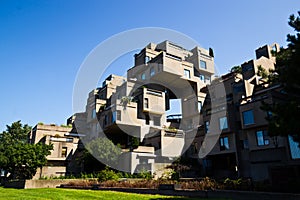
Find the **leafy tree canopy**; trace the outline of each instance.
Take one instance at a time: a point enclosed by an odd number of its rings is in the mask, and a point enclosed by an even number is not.
[[[104,165],[114,166],[118,164],[119,157],[121,154],[121,148],[115,145],[112,141],[105,137],[99,137],[85,144],[86,151],[84,157],[85,167],[88,172],[97,171],[100,169],[104,167]]]
[[[270,134],[274,136],[279,135],[292,135],[295,141],[300,142],[300,130],[299,126],[300,116],[300,53],[300,12],[298,12],[298,17],[291,15],[289,19],[289,24],[294,30],[296,32],[295,35],[287,34],[288,48],[283,48],[277,53],[275,53],[276,59],[276,68],[273,74],[272,81],[274,83],[280,84],[283,88],[282,93],[285,96],[279,100],[271,105],[264,105],[265,110],[271,111],[272,116],[268,118],[269,124],[269,130]]]
[[[9,178],[20,179],[29,179],[35,175],[37,167],[41,167],[46,164],[47,160],[45,156],[50,155],[50,150],[53,148],[52,145],[38,144],[30,144],[28,138],[31,128],[28,124],[22,125],[21,121],[18,121],[11,124],[13,125],[7,125],[7,130],[0,134],[0,169],[5,170],[6,174],[10,174]]]
[[[233,66],[230,71],[231,72],[238,73],[242,73],[242,67],[240,66]]]

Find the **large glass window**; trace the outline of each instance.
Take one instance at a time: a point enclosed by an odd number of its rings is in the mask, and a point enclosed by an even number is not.
[[[184,77],[190,79],[191,78],[190,75],[190,70],[186,69],[184,69]]]
[[[204,69],[207,69],[207,66],[205,61],[201,60],[200,61],[200,67]]]
[[[268,136],[267,131],[257,131],[256,134],[257,141],[257,145],[260,146],[269,145],[269,139],[266,137]]]
[[[220,148],[221,152],[223,150],[228,150],[229,148],[229,141],[228,137],[222,137],[219,139],[220,144]]]
[[[249,111],[245,111],[242,113],[243,117],[243,124],[246,125],[254,124],[254,121],[253,110],[247,110]]]
[[[227,129],[228,127],[227,117],[226,116],[224,117],[219,118],[219,126],[220,130]]]

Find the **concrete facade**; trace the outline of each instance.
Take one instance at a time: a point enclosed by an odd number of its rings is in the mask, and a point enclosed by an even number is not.
[[[271,54],[271,50],[279,50],[278,44],[272,45],[266,45],[256,50],[256,55],[257,59],[246,62],[241,65],[242,71],[241,73],[232,72],[217,79],[210,85],[205,90],[209,92],[203,106],[201,114],[201,125],[196,137],[186,155],[187,157],[196,159],[199,162],[202,176],[207,175],[219,178],[226,178],[249,177],[256,181],[274,180],[279,178],[280,174],[274,174],[274,170],[291,166],[295,171],[299,170],[300,158],[292,159],[291,154],[291,145],[288,137],[270,137],[268,133],[268,123],[266,119],[271,113],[262,110],[262,102],[269,103],[276,102],[282,94],[281,92],[282,88],[278,85],[268,85],[265,79],[260,76],[258,72],[259,65],[267,72],[275,68],[276,60]],[[199,155],[205,151],[205,146],[214,136],[216,129],[222,132],[217,142],[205,157],[199,159]],[[214,93],[218,93],[218,86],[221,82],[224,87],[226,92],[226,96],[221,96],[222,100],[214,98]],[[300,149],[293,147],[299,153]],[[294,172],[294,176],[300,175]]]
[[[43,143],[48,145],[51,144],[53,145],[53,150],[51,150],[51,154],[47,156],[47,164],[41,168],[38,168],[36,174],[32,179],[38,179],[44,177],[50,177],[65,176],[66,174],[72,172],[68,168],[71,161],[78,147],[79,138],[78,134],[72,132],[72,128],[66,127],[62,127],[55,125],[45,125],[37,124],[32,130],[30,134],[30,143]]]
[[[116,144],[120,144],[125,157],[123,160],[129,160],[130,166],[128,170],[132,173],[137,172],[138,169],[145,168],[153,172],[168,160],[168,164],[177,157],[179,157],[186,148],[185,143],[186,134],[196,129],[199,123],[199,111],[198,106],[203,104],[206,94],[200,91],[200,88],[204,87],[214,79],[214,59],[209,50],[197,47],[191,50],[187,50],[169,41],[165,41],[158,44],[151,43],[134,56],[135,61],[135,65],[127,70],[127,77],[112,75],[106,78],[101,87],[95,89],[89,93],[85,113],[86,119],[82,113],[78,124],[75,118],[76,114],[69,119],[70,124],[80,127],[85,127],[85,129],[78,132],[84,134],[87,141],[97,137],[103,133]],[[168,122],[166,113],[170,108],[170,99],[180,99],[182,107],[182,118],[181,123],[174,127]],[[131,149],[131,137],[139,138],[140,146],[136,149]]]
[[[292,171],[299,170],[299,157],[291,155],[291,151],[299,151],[292,144],[289,138],[281,137],[269,137],[267,130],[267,118],[270,113],[264,112],[261,108],[263,101],[269,103],[276,102],[281,93],[281,87],[276,85],[268,85],[263,77],[259,74],[260,68],[267,72],[275,68],[276,61],[271,51],[279,51],[279,44],[267,45],[256,49],[256,59],[241,64],[241,73],[233,72],[216,78],[214,74],[214,59],[212,51],[198,47],[188,50],[169,41],[165,41],[158,44],[150,43],[138,53],[134,55],[134,66],[128,69],[126,77],[111,75],[104,80],[102,86],[93,90],[89,93],[85,110],[81,113],[76,113],[68,119],[68,125],[72,125],[72,129],[39,125],[34,128],[31,135],[33,143],[42,142],[54,144],[55,148],[52,154],[48,157],[49,163],[59,163],[56,168],[46,166],[36,174],[65,173],[69,154],[71,157],[78,146],[79,135],[84,137],[80,138],[87,142],[105,134],[115,145],[119,144],[123,152],[121,156],[125,170],[134,173],[144,169],[154,173],[173,161],[181,155],[197,163],[196,167],[201,176],[212,176],[218,178],[224,178],[251,177],[254,181],[273,180],[277,179],[276,172],[284,167],[291,167]],[[165,112],[171,109],[170,104],[171,99],[180,99],[182,111],[180,115],[167,116]],[[134,149],[131,142],[133,137],[138,139],[140,145]],[[67,148],[66,156],[62,156],[62,148]]]

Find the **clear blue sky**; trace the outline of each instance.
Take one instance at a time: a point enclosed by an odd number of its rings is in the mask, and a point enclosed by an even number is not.
[[[34,125],[39,122],[63,124],[72,113],[72,95],[74,80],[81,64],[90,51],[101,42],[113,35],[129,29],[145,27],[160,27],[172,29],[183,33],[193,38],[205,48],[213,47],[215,54],[215,62],[221,73],[226,73],[232,66],[240,64],[247,60],[254,58],[254,49],[268,43],[278,42],[282,46],[286,46],[286,35],[294,31],[287,25],[289,14],[296,14],[300,7],[300,2],[295,0],[258,0],[244,1],[222,0],[166,1],[129,1],[64,0],[24,1],[0,0],[0,72],[1,76],[0,131],[5,130],[5,125],[19,120],[30,125]],[[120,65],[125,69],[132,66],[132,60],[127,58],[115,63],[116,67]]]

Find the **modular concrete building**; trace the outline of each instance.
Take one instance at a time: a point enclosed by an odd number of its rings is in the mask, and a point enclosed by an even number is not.
[[[210,85],[202,89],[209,93],[205,100],[201,114],[201,125],[197,135],[190,148],[186,153],[187,158],[193,158],[198,161],[200,168],[200,174],[203,176],[212,176],[218,178],[224,178],[251,177],[254,181],[277,180],[286,181],[291,178],[299,177],[300,153],[300,149],[290,137],[270,137],[268,133],[268,123],[266,118],[273,114],[262,110],[263,102],[271,104],[283,98],[282,87],[278,84],[269,85],[263,74],[275,68],[276,61],[271,51],[279,51],[279,44],[266,45],[256,50],[256,59],[243,63],[240,72],[232,72],[217,79]],[[216,132],[221,132],[215,145],[209,149],[205,148],[214,137]],[[217,95],[218,91],[221,86],[225,88],[226,95]],[[207,151],[204,157],[200,158],[198,157]]]
[[[134,55],[134,66],[128,69],[126,77],[111,75],[104,80],[102,86],[95,89],[89,93],[85,110],[81,113],[76,113],[68,119],[68,125],[72,125],[74,129],[64,129],[48,126],[36,126],[32,132],[32,142],[47,141],[52,141],[55,148],[48,160],[51,165],[52,160],[66,162],[76,149],[79,137],[86,144],[98,137],[106,137],[119,147],[122,154],[117,166],[113,166],[109,163],[104,163],[121,170],[133,173],[145,169],[153,173],[164,167],[182,155],[189,160],[196,163],[193,170],[200,172],[191,176],[210,176],[218,178],[224,178],[251,177],[254,181],[271,180],[284,180],[280,171],[288,172],[287,177],[299,177],[300,150],[295,142],[289,137],[269,137],[267,128],[268,124],[266,118],[271,114],[261,110],[262,102],[272,103],[282,98],[282,88],[278,85],[269,85],[263,74],[275,68],[276,60],[271,51],[279,51],[279,44],[266,45],[256,50],[256,59],[243,63],[238,71],[234,71],[220,77],[214,77],[214,58],[212,49],[207,50],[199,47],[188,50],[169,41],[165,41],[158,44],[150,43],[138,53]],[[171,99],[179,99],[181,106],[181,113],[177,115],[166,116],[166,112],[171,109],[170,103]],[[51,173],[55,171],[65,173],[66,168],[53,169]],[[133,146],[133,139],[138,140],[138,146]],[[67,148],[66,156],[62,156],[63,148]],[[46,166],[43,172],[50,169]],[[61,137],[55,137],[58,132]]]
[[[199,124],[199,113],[205,98],[206,94],[199,90],[204,87],[214,79],[214,61],[212,49],[208,50],[198,47],[191,50],[187,50],[169,41],[165,41],[159,44],[151,43],[134,56],[135,61],[134,66],[127,70],[127,77],[112,75],[106,78],[101,87],[95,89],[89,93],[85,112],[86,118],[78,117],[79,124],[73,116],[68,121],[76,126],[83,127],[82,122],[86,122],[84,130],[78,131],[85,135],[85,140],[92,140],[103,133],[115,144],[120,144],[123,154],[123,166],[125,170],[133,173],[143,168],[154,172],[158,167],[165,166],[181,155],[187,147],[185,139],[191,137],[195,134]],[[166,113],[170,108],[170,99],[180,99],[182,110],[182,118],[175,128],[167,119]],[[139,139],[139,147],[132,150],[131,143],[133,137]]]
[[[63,127],[55,125],[51,125],[37,124],[32,130],[29,138],[29,142],[34,144],[36,143],[53,144],[53,150],[51,150],[51,154],[47,157],[47,165],[37,169],[36,175],[32,179],[37,179],[45,177],[53,177],[64,176],[68,173],[72,173],[72,170],[76,170],[77,167],[71,167],[71,161],[75,154],[78,147],[79,139],[79,135],[72,132],[72,128],[68,127]]]

